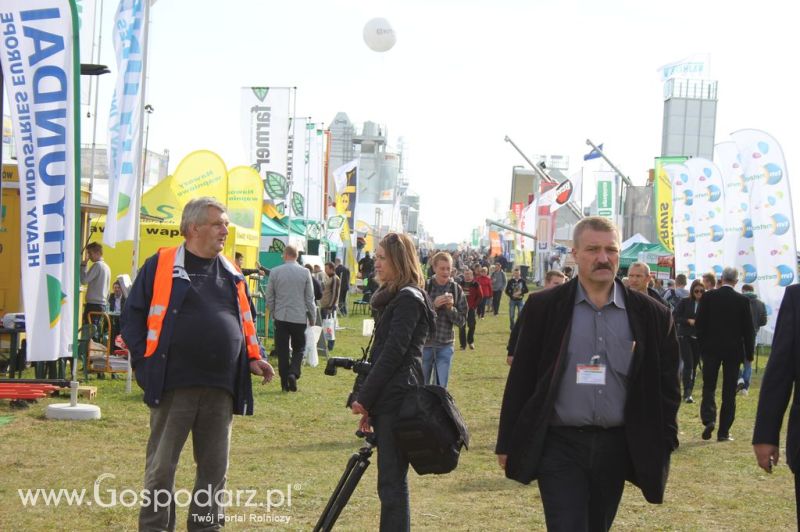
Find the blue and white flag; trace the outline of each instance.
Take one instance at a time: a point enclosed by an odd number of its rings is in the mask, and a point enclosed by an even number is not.
[[[599,152],[603,150],[603,143],[602,143],[597,146],[598,149],[591,148],[593,149],[588,153],[583,156],[583,161],[587,161],[599,158],[601,157],[601,153]]]
[[[80,167],[77,152],[80,135],[79,106],[80,62],[78,52],[78,21],[75,3],[67,0],[3,0],[0,18],[0,55],[11,112],[18,157],[20,194],[22,291],[25,311],[28,361],[49,361],[71,356],[70,348],[76,335],[75,316],[77,305],[75,278],[76,274],[76,232],[79,216],[77,192],[80,184]]]
[[[109,196],[108,213],[103,238],[104,244],[113,248],[120,241],[134,240],[137,218],[140,208],[142,165],[142,124],[143,120],[146,47],[147,34],[146,29],[148,2],[140,0],[120,0],[114,23],[114,43],[117,65],[117,80],[112,100],[109,121],[108,161],[109,169]]]
[[[796,282],[796,253],[795,228],[792,207],[789,175],[781,146],[772,136],[760,130],[744,129],[732,133],[731,137],[738,147],[740,160],[743,168],[743,183],[749,193],[750,223],[743,229],[752,238],[756,260],[755,271],[752,276],[756,279],[756,291],[767,306],[768,320],[765,330],[773,332],[778,310],[786,287]]]

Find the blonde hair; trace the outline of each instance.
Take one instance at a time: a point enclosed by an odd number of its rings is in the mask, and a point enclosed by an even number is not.
[[[396,273],[396,278],[386,282],[383,285],[393,292],[397,292],[400,288],[411,285],[424,288],[424,278],[413,241],[406,234],[389,233],[380,241],[379,246],[383,249],[386,259]]]

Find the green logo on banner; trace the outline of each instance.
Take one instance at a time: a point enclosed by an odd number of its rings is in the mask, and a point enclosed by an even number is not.
[[[268,87],[253,87],[252,90],[254,94],[260,102],[263,102],[266,97],[268,93],[269,89]]]
[[[300,193],[294,192],[292,194],[292,206],[295,216],[304,216],[304,198]]]
[[[131,198],[125,194],[119,193],[118,195],[117,220],[119,220],[126,215],[131,203]]]
[[[62,307],[66,300],[66,294],[63,293],[61,283],[57,278],[47,274],[47,287],[48,303],[50,326],[51,329],[55,327],[61,315]]]

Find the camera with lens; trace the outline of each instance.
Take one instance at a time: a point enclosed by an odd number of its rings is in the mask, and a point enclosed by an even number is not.
[[[356,377],[352,391],[347,398],[346,407],[350,408],[353,402],[356,398],[361,387],[372,367],[371,363],[363,359],[357,359],[341,357],[332,357],[328,359],[324,372],[326,375],[333,376],[337,375],[337,368],[342,368],[347,370],[351,370],[356,373]]]

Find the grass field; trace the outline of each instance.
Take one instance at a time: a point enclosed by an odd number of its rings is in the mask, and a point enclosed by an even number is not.
[[[42,400],[25,410],[12,410],[6,401],[0,401],[0,446],[4,465],[0,480],[0,531],[88,530],[135,530],[137,521],[136,499],[132,492],[141,490],[149,415],[138,387],[128,396],[124,391],[124,380],[92,379],[88,384],[99,387],[96,402],[102,409],[102,420],[89,422],[58,422],[44,419],[45,405],[67,398]],[[361,445],[354,433],[357,418],[343,407],[355,375],[341,370],[335,378],[323,375],[324,357],[319,368],[305,368],[297,394],[281,393],[279,385],[255,386],[255,416],[235,418],[228,483],[229,490],[255,490],[255,503],[273,501],[275,508],[235,506],[228,509],[229,530],[312,530],[351,453]],[[634,485],[627,486],[614,527],[620,530],[785,530],[795,528],[793,478],[783,460],[771,477],[757,468],[749,443],[764,360],[762,356],[749,397],[737,397],[737,418],[731,432],[736,441],[724,443],[700,440],[699,404],[683,405],[680,412],[680,449],[674,454],[664,505],[648,505]],[[470,427],[473,442],[456,471],[443,477],[419,477],[411,471],[412,527],[416,530],[544,530],[543,516],[537,488],[505,480],[493,453],[501,398],[507,372],[504,350],[509,332],[506,312],[479,321],[475,351],[456,351],[449,386]],[[338,522],[337,530],[378,530],[379,503],[376,493],[376,467],[371,466]],[[39,488],[86,490],[86,502],[82,505],[24,505],[18,491]],[[361,318],[341,319],[347,330],[339,331],[335,356],[358,356],[367,339],[361,337]],[[194,473],[190,441],[179,463],[177,488],[191,489]],[[185,507],[178,512],[179,530],[187,518]],[[267,523],[269,519],[289,519],[288,524]],[[111,505],[115,489],[118,504]],[[701,382],[694,396],[699,399]]]

